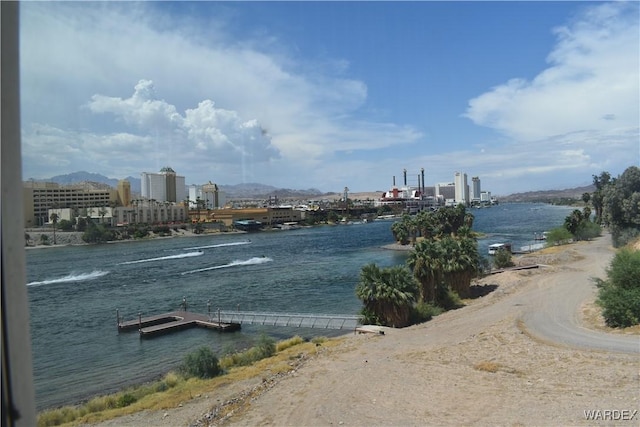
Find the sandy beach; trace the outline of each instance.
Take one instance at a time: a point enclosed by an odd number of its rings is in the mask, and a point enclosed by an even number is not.
[[[403,329],[382,328],[384,334],[351,334],[340,345],[305,356],[284,375],[264,375],[241,384],[229,384],[214,394],[196,397],[186,402],[176,402],[176,408],[159,411],[146,411],[98,424],[102,426],[182,426],[245,425],[305,426],[336,425],[368,426],[449,425],[559,426],[574,425],[638,425],[640,417],[640,341],[639,328],[617,331],[607,329],[593,302],[596,293],[591,277],[602,277],[614,252],[608,235],[593,241],[573,244],[551,254],[532,254],[517,258],[520,264],[543,264],[540,268],[502,273],[489,276],[476,284],[496,289],[485,296],[471,301],[463,308],[445,313],[426,323]],[[531,314],[549,310],[549,300],[580,301],[570,308],[572,323],[565,328],[570,336],[585,330],[595,338],[582,342],[557,342],[546,335],[544,322],[535,323]],[[630,346],[625,350],[592,348],[608,336]],[[560,316],[552,310],[544,317],[552,321]],[[567,292],[563,298],[557,292]]]

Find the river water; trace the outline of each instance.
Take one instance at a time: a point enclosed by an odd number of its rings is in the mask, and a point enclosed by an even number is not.
[[[382,267],[404,263],[407,253],[382,249],[393,240],[390,221],[377,221],[366,224],[323,226],[285,231],[188,237],[85,246],[27,250],[27,281],[30,310],[36,404],[38,409],[78,402],[90,396],[114,391],[127,385],[155,378],[178,365],[185,354],[202,345],[207,345],[219,352],[251,346],[262,332],[280,340],[297,334],[306,337],[337,334],[326,330],[245,326],[239,332],[223,333],[197,328],[142,341],[136,333],[117,333],[116,309],[127,320],[178,309],[183,298],[187,299],[190,311],[207,313],[209,302],[212,309],[330,314],[356,314],[362,305],[354,293],[361,267],[372,262]],[[470,211],[475,215],[474,229],[487,234],[479,243],[479,252],[484,255],[489,244],[510,241],[515,249],[532,244],[535,234],[561,225],[572,208],[538,204],[508,204]]]

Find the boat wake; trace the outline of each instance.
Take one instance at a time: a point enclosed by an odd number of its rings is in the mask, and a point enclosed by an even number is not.
[[[197,250],[202,249],[217,248],[221,247],[234,246],[250,244],[252,242],[248,241],[241,241],[239,242],[234,242],[217,244],[205,246],[201,246],[186,248],[183,250]]]
[[[51,284],[59,283],[76,282],[90,280],[92,280],[109,274],[109,271],[94,270],[94,271],[90,273],[72,274],[59,278],[40,281],[36,281],[28,283],[27,282],[27,286],[35,286]]]
[[[190,252],[174,255],[145,259],[130,261],[118,263],[117,265],[124,265],[141,263],[157,261],[175,259],[187,258],[192,257],[203,255],[203,251],[196,251],[194,252]]]
[[[266,257],[254,257],[243,261],[239,260],[233,261],[230,263],[222,265],[209,267],[188,271],[181,273],[181,275],[193,274],[196,273],[213,270],[234,267],[239,266],[254,265],[261,264],[274,261],[273,259]]]

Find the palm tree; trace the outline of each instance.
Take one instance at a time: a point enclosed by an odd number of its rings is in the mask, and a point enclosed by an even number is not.
[[[53,224],[53,244],[56,245],[56,228],[59,217],[57,213],[53,212],[50,216],[50,219]]]
[[[103,206],[98,209],[98,214],[100,215],[101,219],[101,224],[104,224],[104,218],[107,213],[107,210],[105,206]]]
[[[403,266],[396,266],[380,269],[376,264],[368,264],[362,268],[359,282],[356,288],[356,294],[364,303],[363,313],[382,324],[395,327],[403,327],[409,324],[412,307],[416,299],[417,290],[417,284],[410,271]]]
[[[444,270],[443,266],[444,262],[444,257],[439,242],[435,240],[422,240],[415,245],[413,250],[409,255],[407,264],[412,271],[414,276],[420,285],[420,302],[436,303],[436,290],[442,284]]]

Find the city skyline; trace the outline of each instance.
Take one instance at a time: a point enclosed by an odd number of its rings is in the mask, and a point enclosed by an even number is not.
[[[283,2],[26,3],[20,5],[23,180],[38,179],[85,170],[120,179],[169,165],[186,176],[188,185],[211,181],[224,185],[257,182],[281,188],[317,188],[328,193],[348,186],[352,192],[387,190],[401,170],[418,171],[424,167],[427,183],[450,181],[453,171],[467,171],[482,178],[482,186],[499,194],[590,185],[592,175],[608,170],[615,177],[640,160],[638,3],[632,2]]]

